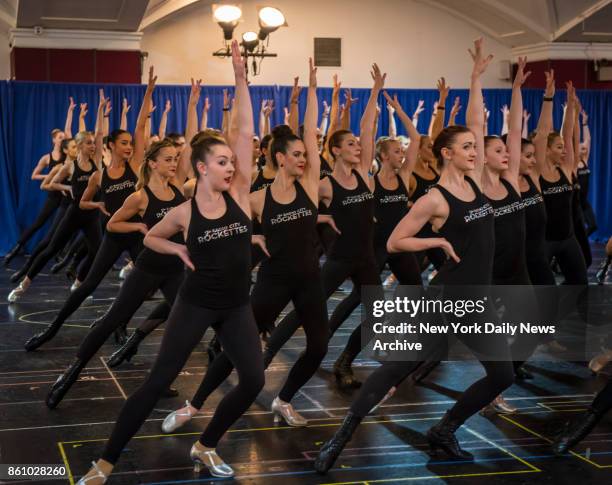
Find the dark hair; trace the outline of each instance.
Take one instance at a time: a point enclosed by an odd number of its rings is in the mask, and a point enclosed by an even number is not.
[[[148,150],[146,151],[143,162],[140,167],[138,179],[135,190],[139,190],[149,184],[151,170],[148,161],[151,160],[155,160],[161,150],[168,147],[174,147],[173,143],[167,139],[152,143]]]
[[[286,125],[278,125],[272,129],[272,139],[270,151],[270,155],[272,163],[275,168],[278,168],[278,162],[276,156],[279,153],[286,154],[290,143],[301,140],[298,136],[294,134],[290,127]]]
[[[450,148],[455,141],[458,135],[465,133],[472,133],[467,127],[460,125],[453,125],[445,128],[439,133],[434,142],[432,152],[442,167],[444,163],[444,159],[441,153],[442,148]]]
[[[118,129],[114,130],[108,135],[106,143],[107,146],[110,150],[110,143],[116,143],[117,140],[121,135],[126,134],[131,134],[127,131],[122,129]]]
[[[496,140],[502,141],[505,145],[506,141],[507,135],[502,135],[504,136],[500,137],[496,135],[488,135],[484,137],[484,144],[485,148],[488,147],[490,143]]]
[[[67,156],[67,154],[63,151],[68,149],[68,146],[71,141],[73,141],[73,138],[66,138],[62,140],[60,147],[60,153],[61,151],[60,159],[57,163],[62,163],[66,160]]]
[[[261,139],[260,144],[260,150],[266,149],[267,150],[269,146],[269,144],[272,139],[272,135],[271,134],[267,134]]]
[[[547,147],[551,147],[557,137],[561,137],[561,134],[558,132],[554,131],[550,133],[549,134],[547,140]]]
[[[207,131],[203,131],[196,134],[191,141],[190,145],[192,149],[191,158],[192,167],[197,178],[199,178],[199,173],[197,169],[197,163],[199,162],[206,163],[206,155],[210,154],[211,151],[214,146],[223,145],[227,146],[225,140],[218,136],[212,135]]]
[[[173,132],[166,134],[165,138],[169,139],[170,140],[174,143],[178,143],[179,139],[180,138],[184,138],[184,135],[176,132]]]
[[[534,143],[531,139],[521,138],[521,151],[524,150],[526,146],[535,144]],[[506,144],[507,144],[507,134],[505,134],[501,136],[502,141]]]
[[[345,136],[353,134],[350,130],[339,130],[334,132],[329,139],[328,144],[328,150],[334,160],[336,158],[333,152],[332,148],[336,147],[336,149],[340,147]]]
[[[55,128],[51,130],[51,135],[52,139],[59,133],[63,132],[62,130],[58,128]]]
[[[425,134],[423,135],[421,135],[419,139],[419,150],[423,148],[429,138],[429,141],[431,141],[431,137],[429,135]]]
[[[533,140],[537,134],[537,130],[533,130],[533,131],[529,133],[527,138],[530,140]]]

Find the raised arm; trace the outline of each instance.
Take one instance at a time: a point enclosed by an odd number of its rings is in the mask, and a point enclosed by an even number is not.
[[[99,89],[99,94],[100,98],[97,113],[97,118],[95,136],[95,148],[94,161],[99,171],[102,165],[104,148],[103,146],[104,132],[104,113],[111,100],[105,99],[103,89]]]
[[[205,131],[208,127],[208,113],[210,109],[210,102],[208,97],[205,97],[202,110],[200,126],[200,131]]]
[[[591,145],[591,137],[590,130],[588,124],[588,115],[583,109],[581,113],[582,117],[583,142],[586,151],[582,161],[587,165],[589,160]]]
[[[227,89],[223,89],[223,108],[222,127],[222,131],[225,139],[228,139],[228,135],[230,128],[231,106],[231,97],[229,94]]]
[[[140,167],[144,160],[145,149],[147,138],[145,130],[148,119],[150,123],[150,113],[152,113],[152,97],[157,78],[154,74],[154,68],[152,65],[149,70],[147,86],[143,100],[138,116],[134,133],[134,148],[132,156],[130,160],[130,166],[135,173],[139,173]]]
[[[72,131],[73,113],[76,106],[72,97],[69,97],[69,106],[67,112],[64,130],[65,136],[67,138],[72,138]]]
[[[480,186],[481,182],[481,177],[484,166],[484,132],[485,122],[484,101],[482,91],[481,76],[485,71],[493,57],[492,53],[485,57],[482,50],[483,43],[483,39],[479,38],[474,43],[474,52],[470,49],[469,51],[474,61],[469,95],[468,105],[466,113],[466,126],[474,133],[476,141],[476,154],[475,167],[472,172],[472,176],[475,182]]]
[[[110,131],[110,113],[112,109],[112,105],[110,99],[107,99],[103,114],[103,137],[105,137],[109,135]]]
[[[87,108],[87,103],[80,103],[79,108],[80,108],[79,115],[79,124],[78,131],[80,132],[87,131],[86,126],[85,117],[88,111]]]
[[[351,110],[352,104],[358,100],[358,98],[352,98],[351,90],[346,88],[345,93],[345,102],[344,107],[341,112],[340,129],[350,131],[351,121]]]
[[[247,85],[245,67],[237,41],[233,40],[232,45],[232,62],[235,76],[236,92],[235,100],[236,110],[235,114],[237,130],[230,139],[230,147],[234,153],[236,170],[230,190],[238,197],[242,204],[248,207],[248,195],[250,191],[252,163],[254,124],[252,107],[249,90]]]
[[[415,166],[418,158],[420,135],[414,126],[411,119],[408,117],[395,95],[392,99],[385,90],[383,93],[387,101],[388,105],[392,107],[408,133],[410,140],[410,144],[406,152],[405,160],[398,173],[407,187],[409,186],[410,178]]]
[[[129,111],[131,107],[128,103],[127,99],[123,97],[122,106],[121,116],[120,123],[120,129],[123,130],[127,131],[128,126],[127,119],[127,114]]]
[[[196,134],[198,128],[197,107],[201,91],[201,80],[194,81],[192,77],[191,82],[191,89],[188,106],[185,135],[186,142],[181,153],[176,176],[177,180],[194,177],[193,168],[190,160],[192,152],[191,141]]]
[[[552,131],[553,119],[553,100],[555,92],[555,87],[554,70],[545,71],[546,81],[546,87],[541,110],[536,130],[536,134],[533,139],[535,150],[536,167],[537,175],[544,173],[546,165],[546,152],[549,133]]]
[[[166,134],[167,120],[168,114],[171,109],[171,103],[169,99],[166,101],[164,110],[161,117],[158,133],[159,140],[164,140]],[[196,119],[196,127],[197,125],[197,118]],[[197,112],[196,115],[197,116]]]
[[[527,61],[526,57],[519,57],[517,72],[513,83],[511,103],[508,116],[508,134],[506,144],[509,155],[509,161],[508,170],[504,172],[504,177],[510,181],[518,192],[520,191],[518,183],[521,154],[522,120],[523,105],[521,89],[525,81],[532,72],[524,72]]]
[[[582,107],[579,99],[576,95],[575,98],[574,125],[573,136],[574,162],[573,169],[573,173],[577,176],[578,165],[580,161],[580,112],[582,111]]]
[[[573,139],[574,133],[576,100],[575,90],[572,81],[566,82],[567,92],[567,106],[565,118],[562,129],[562,136],[564,143],[566,152],[561,164],[568,178],[574,170],[575,163],[574,148],[574,143]]]
[[[461,107],[460,102],[460,98],[461,97],[457,96],[454,101],[453,105],[451,108],[448,124],[447,126],[452,126],[456,125],[456,117],[460,111]]]
[[[339,125],[340,103],[339,99],[340,93],[341,82],[339,82],[337,74],[333,74],[333,85],[329,127],[327,134],[327,141],[337,131],[339,130]],[[328,144],[326,142],[323,152],[323,156],[329,161],[332,157],[330,156]]]
[[[324,137],[326,136],[329,122],[330,108],[326,101],[324,99],[323,104],[323,111],[319,128],[321,136]]]
[[[382,74],[376,62],[372,67],[371,75],[374,82],[369,99],[362,117],[360,125],[361,161],[361,170],[363,179],[367,179],[372,162],[374,153],[374,141],[371,135],[374,130],[377,114],[377,102],[378,96],[383,88],[386,77],[386,73]]]
[[[500,135],[504,135],[508,133],[509,127],[509,119],[510,111],[507,105],[505,104],[504,104],[501,109],[502,115],[502,127]]]
[[[389,126],[388,135],[391,138],[397,138],[397,128],[395,118],[395,109],[391,103],[387,102],[388,122]],[[388,94],[385,92],[385,97]]]
[[[288,124],[291,128],[293,132],[297,134],[299,129],[299,96],[302,88],[298,86],[299,77],[294,77],[294,83],[291,94]]]
[[[415,128],[418,128],[418,123],[420,114],[424,111],[424,100],[419,100],[418,103],[417,107],[414,112],[412,118],[412,122]]]
[[[433,141],[444,128],[444,124],[446,101],[449,93],[450,87],[446,85],[445,78],[441,77],[438,81],[437,86],[439,93],[439,97],[436,112],[431,131],[431,137]]]
[[[307,104],[304,121],[304,136],[303,140],[306,150],[306,155],[307,161],[303,177],[302,178],[305,189],[313,202],[318,206],[318,191],[320,168],[320,159],[318,150],[317,133],[318,107],[317,90],[317,68],[314,66],[312,58],[309,58],[309,83],[307,95]]]
[[[522,138],[527,139],[528,139],[529,134],[528,129],[528,122],[530,118],[531,115],[528,111],[524,109],[523,112],[522,117],[523,121],[522,132]]]
[[[268,100],[264,99],[263,99],[260,107],[259,116],[259,131],[258,129],[260,139],[264,137],[265,135],[265,111],[267,108]]]

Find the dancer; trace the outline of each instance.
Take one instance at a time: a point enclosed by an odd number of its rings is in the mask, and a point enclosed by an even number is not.
[[[329,140],[329,149],[335,161],[333,175],[320,181],[319,198],[328,208],[340,233],[327,256],[326,261],[321,271],[321,278],[325,299],[329,298],[349,276],[359,292],[364,285],[377,286],[382,291],[373,245],[374,229],[374,209],[373,182],[367,177],[372,163],[374,148],[374,134],[376,114],[376,101],[386,78],[375,63],[371,73],[374,84],[361,121],[361,144],[349,130],[340,130],[333,133]],[[372,328],[369,317],[352,332],[346,347],[334,365],[334,372],[339,387],[345,389],[357,387],[361,384],[354,376],[350,365],[362,349],[361,329]],[[268,365],[274,356],[296,331],[300,324],[296,314],[293,310],[276,327],[267,341],[264,359]],[[330,339],[342,322],[335,312],[330,319]]]
[[[72,201],[71,194],[71,188],[69,184],[62,184],[54,183],[55,176],[60,172],[64,166],[69,171],[76,160],[78,152],[76,142],[71,138],[65,138],[61,144],[62,158],[61,163],[56,164],[49,172],[43,180],[41,184],[41,189],[51,192],[59,193],[61,198],[59,206],[54,216],[53,221],[44,238],[36,246],[31,255],[29,255],[22,267],[11,276],[11,281],[16,282],[25,276],[33,263],[40,253],[47,247],[55,233]]]
[[[292,368],[281,390],[270,406],[277,422],[283,419],[289,426],[306,426],[309,422],[290,405],[295,394],[312,376],[327,352],[328,328],[327,311],[320,283],[319,267],[315,244],[320,163],[316,136],[317,124],[316,70],[310,58],[310,78],[304,127],[304,142],[287,128],[282,132],[276,128],[271,144],[271,154],[279,168],[274,181],[268,188],[251,194],[251,210],[260,223],[270,257],[262,262],[252,294],[253,313],[260,332],[273,328],[275,319],[291,300],[306,334],[306,348]],[[189,420],[199,411],[207,397],[229,376],[233,367],[224,351],[214,359],[192,401],[168,416],[162,424],[162,430],[167,433],[172,432]]]
[[[546,161],[540,171],[540,183],[547,213],[546,240],[547,255],[550,261],[555,256],[565,279],[565,283],[571,285],[588,285],[585,260],[574,233],[572,210],[572,175],[579,161],[574,156],[573,139],[574,112],[576,104],[575,93],[572,82],[567,82],[567,110],[561,134],[554,132],[550,133],[547,138]],[[550,117],[546,122],[546,126],[552,126],[552,108],[546,112]],[[545,101],[552,103],[553,99],[545,96]]]
[[[109,219],[122,205],[128,196],[134,192],[138,173],[143,162],[145,138],[144,131],[146,115],[149,111],[156,79],[152,66],[149,71],[148,84],[138,118],[134,136],[134,146],[132,150],[132,136],[123,130],[115,130],[108,136],[108,143],[112,156],[111,163],[89,179],[87,188],[80,202],[80,208],[92,211],[99,210],[105,218],[105,226]],[[136,226],[132,226],[132,233],[118,233],[106,232],[85,280],[72,292],[55,318],[46,328],[29,339],[24,346],[27,351],[33,351],[54,337],[67,319],[75,312],[86,298],[91,295],[123,252],[127,251],[134,261],[142,249],[142,235]],[[93,201],[98,190],[101,194],[101,201]],[[118,335],[118,340],[124,340],[123,335]]]
[[[254,124],[244,64],[237,42],[233,40],[231,50],[236,83],[236,129],[229,133],[233,150],[219,139],[207,137],[194,140],[192,144],[192,161],[198,180],[195,198],[173,209],[146,234],[145,245],[155,251],[180,257],[190,270],[172,309],[158,356],[149,376],[139,389],[126,401],[101,458],[85,476],[80,479],[79,484],[98,485],[105,482],[126,444],[138,430],[152,410],[161,394],[180,372],[192,351],[209,327],[213,326],[229,359],[236,368],[239,376],[239,384],[223,398],[204,432],[192,448],[190,455],[198,472],[204,464],[215,477],[231,477],[235,473],[216,453],[215,448],[226,431],[249,407],[264,385],[264,372],[258,335],[249,301],[251,225],[248,217],[252,143]],[[178,232],[185,234],[186,246],[167,240]]]
[[[53,385],[45,401],[49,408],[55,408],[78,378],[79,374],[111,334],[118,328],[126,325],[150,292],[160,289],[169,305],[173,304],[179,287],[183,279],[183,265],[181,260],[175,256],[159,254],[145,247],[137,258],[134,269],[128,275],[112,305],[103,317],[97,321],[78,349],[76,359],[58,379]],[[176,150],[170,141],[165,140],[153,144],[145,155],[145,161],[142,166],[136,192],[128,197],[121,208],[113,215],[108,224],[109,233],[129,233],[137,230],[145,234],[172,208],[186,201],[181,192],[186,170],[177,162]],[[171,239],[175,243],[184,244],[183,236],[179,233]],[[186,148],[183,152],[189,154],[180,162],[185,166],[184,159],[189,159],[190,149]],[[138,215],[143,222],[133,222],[134,215]],[[137,329],[134,335],[139,335]]]
[[[591,137],[588,122],[588,114],[583,110],[580,112],[582,119],[583,140],[580,144],[580,154],[577,173],[581,188],[580,201],[586,227],[587,236],[591,236],[597,229],[597,221],[592,207],[588,199],[588,195],[590,184],[590,177],[591,173],[590,168],[589,161],[591,146]]]
[[[76,106],[71,96],[67,113],[64,131],[56,128],[51,131],[51,135],[53,146],[52,151],[41,158],[33,170],[31,177],[32,180],[43,180],[46,176],[41,172],[48,167],[50,172],[56,166],[63,162],[63,154],[61,146],[62,142],[65,138],[72,138],[72,133],[71,128],[74,109]],[[53,191],[48,193],[47,199],[38,214],[34,222],[26,229],[22,233],[16,244],[4,257],[4,265],[7,266],[10,262],[24,247],[29,240],[47,221],[59,206],[62,200],[61,194]]]
[[[73,202],[64,217],[47,248],[41,252],[33,263],[26,276],[17,287],[8,294],[8,302],[13,303],[23,296],[34,279],[47,263],[70,239],[79,230],[84,232],[89,251],[88,259],[81,265],[79,272],[85,277],[101,240],[101,232],[97,213],[89,210],[83,210],[79,205],[82,196],[86,189],[90,177],[97,172],[102,161],[103,113],[107,102],[101,90],[95,136],[92,132],[81,131],[76,135],[75,140],[79,153],[72,167],[63,167],[53,180],[60,182],[71,175]]]
[[[261,169],[257,173],[251,184],[251,193],[267,187],[272,184],[275,178],[278,168],[277,162],[272,157],[270,153],[270,145],[273,135],[274,134],[267,134],[262,139],[260,143],[260,148],[261,156],[265,158],[265,163]]]
[[[434,247],[442,248],[452,258],[446,262],[432,281],[432,285],[444,285],[450,292],[459,285],[486,285],[491,283],[494,255],[494,221],[492,208],[480,189],[480,181],[484,163],[484,115],[481,78],[493,56],[484,56],[482,49],[482,38],[475,41],[475,52],[470,51],[474,62],[467,113],[467,127],[457,126],[445,128],[434,141],[434,153],[444,167],[439,184],[418,200],[392,233],[388,242],[389,252],[416,251]],[[498,335],[488,335],[484,340],[474,335],[463,334],[458,337],[477,353],[494,354],[504,361],[495,362],[483,361],[487,375],[470,386],[459,398],[456,403],[426,435],[432,449],[440,448],[455,459],[472,460],[474,456],[460,448],[454,433],[460,425],[512,384],[513,376],[510,354],[505,337]],[[320,473],[328,472],[361,421],[395,384],[413,371],[426,356],[419,353],[418,357],[425,357],[414,361],[387,361],[370,375],[353,402],[349,412],[334,437],[323,445],[315,462],[315,469]],[[422,239],[414,236],[428,220],[441,237]],[[435,349],[436,342],[431,342],[430,348]]]

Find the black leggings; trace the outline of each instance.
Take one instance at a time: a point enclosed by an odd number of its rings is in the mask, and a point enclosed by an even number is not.
[[[60,205],[62,200],[61,196],[54,195],[49,194],[43,206],[39,212],[34,222],[26,229],[22,233],[18,243],[22,245],[26,244],[29,239],[46,223],[53,213]]]
[[[574,222],[574,232],[579,245],[584,257],[587,270],[592,263],[592,255],[590,246],[581,209],[579,207],[577,210],[578,214],[575,215]]]
[[[126,326],[151,291],[160,289],[170,306],[174,303],[178,290],[183,280],[183,272],[166,275],[153,274],[135,267],[124,281],[114,302],[104,316],[95,322],[95,324],[81,344],[77,352],[77,357],[85,363],[90,360],[113,332],[121,326]]]
[[[98,214],[79,209],[76,205],[72,204],[68,209],[55,233],[47,247],[38,256],[34,261],[27,275],[30,280],[34,279],[50,259],[62,249],[76,231],[81,230],[83,231],[88,249],[88,256],[84,264],[87,271],[93,262],[94,257],[101,241],[101,231]]]
[[[356,290],[360,295],[362,286],[377,286],[380,291],[380,298],[382,298],[382,289],[380,281],[380,273],[374,258],[366,257],[364,261],[354,262],[328,259],[323,266],[321,272],[322,287],[324,298],[328,299],[345,280],[350,277]],[[294,310],[281,320],[268,339],[264,357],[266,363],[270,362],[276,354],[298,329],[300,324],[298,316]],[[363,347],[361,335],[362,328],[367,332],[364,341],[368,338],[367,335],[371,333],[373,323],[369,317],[355,328],[348,340],[345,350],[349,355],[351,361],[357,356]],[[330,331],[329,337],[330,339],[343,321],[339,317],[341,311],[343,315],[346,310],[336,308],[330,319],[329,327]],[[366,307],[370,307],[369,302],[364,302]]]
[[[478,353],[493,355],[505,360],[495,361],[480,361],[486,372],[486,376],[473,383],[468,389],[463,392],[449,412],[452,418],[462,423],[489,403],[498,395],[512,385],[514,378],[513,367],[507,342],[504,335],[489,334],[485,335],[463,334],[457,337],[471,349]],[[423,344],[424,351],[417,354],[414,360],[406,361],[386,361],[371,374],[361,388],[350,408],[352,413],[361,417],[365,417],[375,405],[379,403],[388,391],[402,381],[424,361],[431,359],[432,355],[436,354],[435,360],[440,360],[435,350],[447,345],[446,335],[431,336]]]
[[[292,368],[285,383],[278,396],[283,402],[290,402],[296,393],[312,376],[316,371],[327,352],[328,331],[327,311],[318,275],[305,281],[296,278],[292,281],[276,281],[272,278],[267,278],[260,273],[252,293],[252,305],[254,316],[260,332],[272,329],[278,316],[291,300],[298,318],[306,333],[306,347]],[[213,361],[191,402],[192,406],[200,409],[208,397],[231,373],[233,366],[229,358],[222,352]]]
[[[604,414],[609,411],[612,407],[612,381],[608,381],[604,388],[596,395],[592,404],[591,403],[591,407],[596,413],[600,414]]]
[[[586,226],[586,230],[587,236],[589,236],[594,233],[597,229],[597,223],[595,214],[591,205],[587,199],[581,206]]]
[[[565,278],[565,284],[572,285],[588,285],[587,274],[587,270],[583,254],[577,241],[575,236],[573,236],[561,241],[546,241],[547,256],[550,262],[553,256],[557,259],[561,270]]]
[[[33,251],[24,264],[24,268],[20,271],[26,272],[29,271],[30,267],[38,256],[40,254],[44,251],[51,241],[65,214],[68,208],[68,207],[61,204],[55,213],[52,224],[43,239],[38,243]]]
[[[385,248],[379,247],[376,251],[376,262],[381,274],[387,262],[392,272],[397,278],[400,285],[414,285],[418,286],[422,285],[421,271],[418,262],[414,253],[401,253],[389,255]],[[338,304],[334,312],[330,321],[331,328],[338,328],[353,312],[359,305],[361,301],[361,294],[359,285],[354,285],[350,294]]]
[[[128,251],[134,261],[142,248],[142,238],[135,234],[114,234],[106,233],[91,267],[83,283],[74,291],[70,295],[51,324],[59,329],[62,326],[66,319],[76,311],[84,300],[95,290],[124,250]]]
[[[148,377],[138,390],[133,393],[123,407],[101,458],[112,464],[116,463],[124,447],[139,429],[151,412],[161,395],[171,384],[184,366],[192,351],[202,338],[209,326],[213,327],[228,357],[237,370],[239,381],[236,387],[226,394],[216,408],[215,413],[199,440],[201,444],[207,447],[216,447],[219,440],[227,430],[250,406],[264,385],[264,370],[259,337],[250,304],[226,310],[213,310],[187,303],[179,296],[173,306],[164,334],[158,356]]]

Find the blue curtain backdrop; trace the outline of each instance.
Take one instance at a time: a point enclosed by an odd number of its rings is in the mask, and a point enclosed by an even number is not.
[[[31,171],[41,156],[51,150],[50,131],[54,128],[63,128],[69,96],[73,97],[76,103],[87,102],[89,107],[86,122],[89,129],[94,128],[99,88],[103,87],[113,106],[110,121],[111,130],[119,126],[122,98],[127,98],[131,108],[128,114],[128,129],[133,130],[144,93],[145,86],[124,85],[66,84],[0,81],[0,210],[2,214],[2,230],[0,234],[0,254],[4,253],[15,243],[19,233],[33,221],[46,196],[39,188],[39,183],[30,180]],[[592,135],[592,148],[590,160],[592,175],[589,197],[598,219],[599,229],[594,238],[603,239],[612,235],[612,195],[608,189],[612,175],[612,91],[579,91],[579,96],[589,116],[589,124]],[[166,99],[172,102],[172,110],[168,115],[167,133],[184,131],[189,86],[160,85],[155,88],[154,103],[157,107],[152,118],[152,131],[156,133]],[[271,119],[272,126],[283,122],[283,107],[288,105],[292,87],[280,86],[252,86],[251,93],[257,130],[259,107],[263,99],[274,99],[276,108]],[[426,110],[421,116],[419,131],[424,132],[428,127],[432,106],[438,95],[437,91],[432,89],[417,90],[389,89],[390,95],[397,94],[401,104],[410,115],[421,98],[425,101]],[[510,89],[489,89],[484,91],[485,101],[490,112],[489,134],[500,133],[502,124],[501,107],[510,103]],[[199,112],[205,97],[210,98],[209,127],[220,127],[222,115],[223,86],[203,86]],[[542,90],[525,90],[523,94],[525,107],[532,115],[529,121],[529,130],[535,129],[541,105]],[[369,89],[352,89],[352,95],[358,99],[352,110],[351,129],[358,134],[360,117],[369,97]],[[460,96],[462,108],[456,122],[464,123],[468,90],[451,90],[447,106],[447,116],[455,96]],[[558,92],[553,113],[555,127],[560,127],[565,93]],[[384,106],[378,129],[378,136],[388,133],[388,116]],[[331,103],[331,88],[319,88],[318,92],[321,111],[323,99]],[[300,94],[300,119],[303,119],[306,102],[306,88]],[[78,127],[78,107],[74,114],[72,131],[75,135]],[[44,229],[29,244],[30,250],[44,233]],[[398,121],[398,134],[406,134]]]

